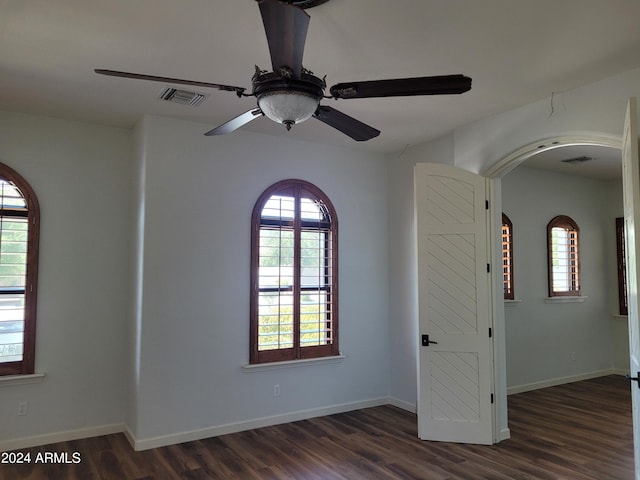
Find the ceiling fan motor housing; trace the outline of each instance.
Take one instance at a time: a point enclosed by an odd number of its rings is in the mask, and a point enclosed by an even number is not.
[[[252,80],[253,92],[257,99],[259,107],[266,116],[275,122],[284,124],[289,130],[292,125],[305,121],[316,112],[320,101],[323,97],[326,84],[324,80],[305,71],[301,72],[299,78],[284,76],[274,72],[257,71]]]

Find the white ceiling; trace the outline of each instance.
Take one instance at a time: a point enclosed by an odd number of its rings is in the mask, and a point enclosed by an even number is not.
[[[380,99],[323,100],[336,108],[383,131],[381,136],[368,142],[358,143],[313,119],[288,131],[263,117],[246,126],[246,130],[389,153],[436,138],[457,126],[640,66],[640,2],[633,0],[334,0],[306,11],[312,16],[303,65],[319,76],[327,75],[327,83],[461,73],[473,78],[473,89],[463,95]],[[237,98],[234,93],[212,90],[206,102],[196,108],[162,102],[157,99],[165,84],[95,75],[94,67],[249,87],[255,64],[270,70],[269,54],[256,0],[0,0],[0,108],[130,127],[144,113],[174,116],[203,123],[203,132],[253,107],[255,98]]]
[[[578,175],[602,181],[622,180],[622,163],[621,150],[615,148],[599,146],[586,146],[564,146],[538,153],[525,161],[522,165],[532,168],[542,169],[570,175]],[[585,158],[591,159],[584,162],[566,162],[566,160]]]

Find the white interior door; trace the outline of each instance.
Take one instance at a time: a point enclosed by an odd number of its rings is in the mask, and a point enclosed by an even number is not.
[[[631,387],[633,410],[634,451],[635,457],[635,478],[640,480],[640,343],[638,301],[638,287],[639,267],[637,262],[640,257],[640,235],[640,171],[638,153],[638,109],[636,99],[631,98],[628,105],[623,136],[622,160],[623,166],[623,190],[625,229],[628,308],[630,363],[631,376],[638,378],[637,382],[633,382]]]
[[[452,166],[439,164],[417,164],[414,171],[416,222],[418,257],[418,312],[419,316],[418,393],[418,432],[420,439],[455,442],[491,444],[493,439],[492,377],[491,373],[490,302],[487,243],[486,178]]]

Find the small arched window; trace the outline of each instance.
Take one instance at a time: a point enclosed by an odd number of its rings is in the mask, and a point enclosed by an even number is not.
[[[323,357],[338,355],[337,222],[336,212],[326,195],[317,187],[303,180],[285,180],[270,186],[259,198],[252,213],[251,268],[251,340],[250,364]]]
[[[39,225],[39,204],[34,192],[25,179],[8,166],[0,164],[0,375],[34,374],[35,352],[36,308]]]
[[[547,226],[548,248],[549,296],[580,296],[580,264],[579,227],[573,219],[564,215],[553,217]]]
[[[502,216],[502,251],[503,273],[503,277],[504,299],[510,300],[514,300],[514,288],[513,265],[513,224],[507,215],[503,213]]]

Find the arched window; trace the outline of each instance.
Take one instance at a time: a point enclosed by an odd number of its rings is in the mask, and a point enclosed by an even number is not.
[[[39,205],[34,192],[24,178],[8,166],[0,164],[0,375],[34,374],[38,251],[39,225]]]
[[[514,288],[513,265],[513,224],[507,215],[503,213],[502,216],[502,250],[503,272],[503,277],[504,299],[510,300],[514,300]]]
[[[547,226],[548,248],[549,296],[581,296],[580,292],[579,231],[577,223],[568,216],[561,215],[553,218]]]
[[[337,216],[331,203],[324,193],[314,185],[302,180],[284,180],[269,187],[256,202],[252,215],[251,300],[251,341],[250,364],[312,358],[338,355],[337,226]]]

